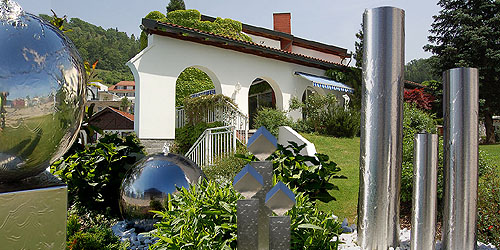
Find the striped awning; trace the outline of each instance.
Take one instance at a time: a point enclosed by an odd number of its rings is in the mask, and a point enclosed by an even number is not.
[[[354,93],[354,89],[342,83],[334,81],[325,77],[318,76],[306,73],[300,72],[295,72],[295,74],[300,76],[306,79],[307,80],[312,82],[312,85],[320,88],[350,93]]]
[[[216,94],[216,93],[215,89],[211,89],[203,91],[190,95],[191,98],[197,97],[205,95],[211,95]]]

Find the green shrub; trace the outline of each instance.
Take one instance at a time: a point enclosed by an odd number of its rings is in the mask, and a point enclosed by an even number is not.
[[[297,122],[292,126],[303,132],[317,132],[321,134],[334,136],[335,137],[347,137],[351,138],[359,134],[360,126],[360,113],[354,108],[345,109],[344,106],[337,102],[336,98],[332,93],[325,96],[317,94],[310,95],[304,103],[300,102],[297,98],[292,98],[290,105],[290,110],[295,110],[300,109],[306,119]]]
[[[123,178],[126,172],[136,161],[140,157],[144,155],[143,149],[135,135],[130,135],[123,138],[119,137],[115,134],[107,134],[94,145],[90,145],[85,148],[74,148],[67,153],[64,158],[57,161],[50,167],[51,173],[57,176],[68,185],[68,194],[69,204],[77,204],[85,208],[103,213],[109,213],[113,216],[119,216],[119,210],[118,204],[119,196],[119,189]]]
[[[478,188],[478,222],[477,226],[478,238],[481,242],[490,243],[500,247],[500,174],[497,169],[497,166],[490,171],[488,171],[480,178]]]
[[[118,237],[114,236],[111,229],[111,225],[117,221],[108,219],[104,216],[94,212],[72,206],[68,211],[67,228],[67,249],[74,250],[80,250],[121,249],[126,250],[129,243],[122,243]]]
[[[170,196],[165,206],[168,210],[155,212],[162,220],[155,225],[157,231],[153,234],[160,239],[153,245],[153,249],[236,249],[236,201],[242,197],[233,189],[231,184],[226,184],[222,186],[214,181],[202,181],[196,186],[192,186],[188,189],[183,187],[176,195]]]
[[[328,106],[327,110],[322,113],[322,118],[321,122],[322,126],[318,132],[322,134],[330,135],[336,137],[345,137],[352,138],[358,134],[360,130],[360,114],[357,110],[353,109],[346,109],[340,104],[336,103]]]
[[[434,117],[410,104],[405,103],[403,113],[403,154],[402,163],[401,186],[401,202],[408,202],[412,200],[413,180],[413,170],[414,138],[415,134],[424,131],[431,133],[436,133],[436,126]],[[438,197],[442,198],[442,162],[443,164],[442,146],[440,146],[439,155],[438,183],[439,181],[438,190]],[[441,137],[439,145],[442,145],[442,139]]]
[[[182,71],[179,75],[176,82],[176,106],[182,106],[185,99],[190,97],[190,95],[206,90],[213,89],[214,87],[213,82],[207,74],[201,70],[193,67],[189,67]]]
[[[315,250],[338,249],[339,240],[338,237],[342,232],[341,224],[337,221],[335,216],[327,214],[317,209],[314,203],[310,201],[308,196],[304,193],[298,193],[296,196],[296,205],[289,211],[287,213],[291,218],[291,249]]]
[[[340,189],[335,184],[331,183],[331,179],[346,179],[345,176],[338,175],[341,169],[333,161],[329,161],[329,156],[317,153],[316,157],[300,155],[300,151],[307,145],[298,146],[294,141],[289,141],[290,145],[285,146],[278,144],[278,150],[270,157],[273,161],[273,166],[275,177],[278,181],[281,181],[286,184],[292,189],[297,189],[297,191],[306,193],[312,201],[319,200],[326,203],[336,199],[327,191]]]
[[[256,114],[254,120],[254,127],[259,128],[263,126],[272,134],[277,137],[278,135],[280,125],[281,126],[291,126],[292,120],[286,116],[286,112],[278,110],[271,108],[261,108]]]
[[[236,204],[238,199],[244,198],[236,192],[230,183],[222,184],[205,180],[189,189],[181,188],[180,192],[169,198],[166,206],[168,210],[155,212],[162,220],[155,225],[157,231],[153,234],[160,239],[153,245],[151,249],[236,249],[237,243]],[[334,218],[318,210],[305,194],[299,193],[296,197],[296,204],[288,213],[291,217],[292,249],[336,249],[339,241],[330,241],[341,233],[340,225]]]
[[[191,125],[189,124],[181,128],[176,128],[176,137],[173,145],[169,150],[174,153],[185,154],[202,134],[206,129],[224,126],[222,122],[216,122],[210,123],[200,122],[195,125]]]
[[[241,170],[245,166],[247,162],[244,160],[238,157],[234,154],[230,154],[230,155],[216,159],[214,166],[206,166],[203,170],[208,179],[215,180],[222,183],[226,182],[231,183],[234,178]],[[241,145],[237,145],[236,154],[245,154],[248,152],[245,146]]]

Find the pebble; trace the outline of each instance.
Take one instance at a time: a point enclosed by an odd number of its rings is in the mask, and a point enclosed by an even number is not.
[[[135,228],[127,228],[128,223],[125,221],[120,221],[111,227],[113,234],[119,237],[122,242],[130,242],[128,249],[133,250],[145,250],[149,249],[149,246],[155,243],[159,239],[156,237],[150,237],[142,233],[138,235],[135,231]]]
[[[340,241],[345,242],[339,245],[339,250],[361,250],[361,248],[356,244],[357,240],[357,230],[352,233],[344,233],[339,236]],[[411,230],[405,228],[400,231],[400,243],[399,247],[394,248],[392,247],[388,249],[392,250],[410,250],[410,240]],[[477,250],[498,250],[495,246],[491,244],[485,244],[478,241],[477,244]],[[442,246],[441,242],[437,240],[436,245],[436,250],[441,250]]]

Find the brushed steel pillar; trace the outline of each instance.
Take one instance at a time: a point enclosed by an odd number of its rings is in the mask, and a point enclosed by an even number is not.
[[[478,173],[478,113],[479,109],[478,90],[478,70],[474,68],[456,68],[443,72],[444,138],[444,204],[442,234],[443,249],[476,249],[477,197]]]
[[[272,216],[272,212],[265,204],[265,200],[266,194],[270,191],[273,186],[273,166],[271,161],[257,161],[249,163],[258,173],[263,176],[264,185],[260,191],[255,195],[254,194],[253,199],[259,199],[258,238],[258,250],[265,250],[269,249],[269,217]]]
[[[269,245],[269,250],[289,250],[291,247],[291,220],[290,216],[271,216],[269,219],[269,236],[270,240]]]
[[[358,243],[362,249],[386,249],[399,246],[399,211],[402,152],[403,91],[404,69],[404,10],[392,7],[380,7],[364,11],[364,40],[362,106],[361,119],[360,174],[360,184],[358,206]]]
[[[258,199],[247,199],[243,200],[237,200],[237,222],[238,250],[258,250],[258,223],[259,215],[260,203]]]
[[[437,134],[421,133],[415,135],[414,146],[413,182],[412,211],[411,244],[411,250],[417,250],[424,249],[431,250],[435,249],[436,220],[437,210],[437,193],[438,145],[438,138]]]

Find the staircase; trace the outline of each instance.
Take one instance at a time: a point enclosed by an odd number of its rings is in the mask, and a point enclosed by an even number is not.
[[[201,116],[198,120],[203,122],[210,123],[218,121],[224,123],[223,127],[212,128],[206,129],[203,133],[185,155],[199,166],[206,166],[213,165],[218,158],[235,152],[236,148],[237,140],[241,143],[245,145],[248,139],[249,120],[247,116],[233,104],[229,101],[225,101],[224,105],[216,105],[215,107],[207,109],[206,113]],[[176,107],[176,128],[185,127],[187,118],[183,107]]]
[[[194,144],[188,151],[185,156],[190,159],[194,162],[200,167],[213,165],[218,158],[223,157],[235,152],[236,148],[237,141],[237,129],[233,126],[223,126],[225,127],[210,128],[205,130],[201,136],[197,140]]]

